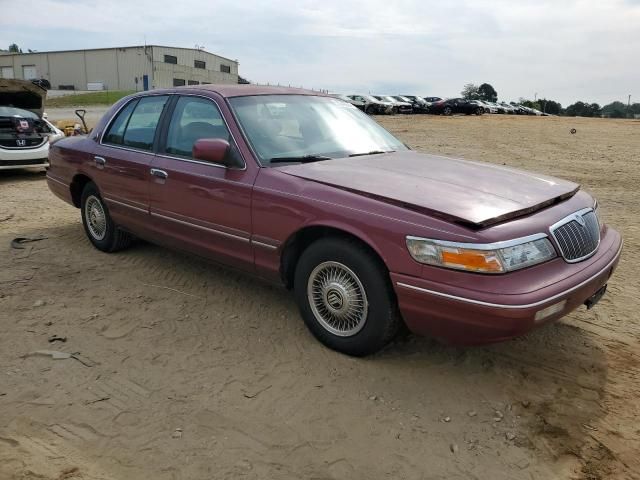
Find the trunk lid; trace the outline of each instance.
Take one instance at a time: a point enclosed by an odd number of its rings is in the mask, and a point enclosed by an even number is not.
[[[284,173],[377,198],[442,217],[477,228],[481,228],[533,212],[573,196],[580,188],[578,184],[560,179],[497,165],[407,151],[384,154],[340,159],[279,167],[273,167]]]

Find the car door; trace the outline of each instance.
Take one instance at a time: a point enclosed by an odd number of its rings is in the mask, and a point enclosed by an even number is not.
[[[112,120],[94,151],[92,177],[103,197],[115,222],[135,232],[147,230],[149,219],[149,170],[154,154],[154,142],[162,113],[170,97],[166,95],[152,95],[134,99],[122,107]]]
[[[212,98],[193,95],[179,95],[172,102],[171,112],[162,128],[160,148],[149,169],[150,213],[154,229],[173,246],[190,251],[245,270],[253,270],[253,253],[250,241],[251,233],[251,194],[258,167],[246,169],[246,162],[242,159],[243,168],[228,168],[222,165],[194,159],[191,154],[194,143],[201,138],[219,138],[228,141],[231,146],[229,154],[241,156],[233,137],[217,103]]]
[[[453,112],[456,113],[462,113],[463,111],[463,104],[461,99],[453,99],[449,101]]]

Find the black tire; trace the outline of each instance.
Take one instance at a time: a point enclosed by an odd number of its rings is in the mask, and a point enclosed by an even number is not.
[[[397,332],[401,322],[394,293],[390,283],[388,272],[380,260],[365,246],[354,240],[335,237],[328,237],[316,241],[303,252],[296,266],[294,281],[294,292],[303,320],[313,335],[325,346],[348,355],[363,356],[377,352],[390,342]],[[323,325],[314,312],[314,307],[309,297],[310,277],[318,278],[314,273],[318,269],[327,268],[328,264],[346,268],[355,278],[364,291],[362,303],[368,304],[368,308],[354,307],[363,314],[356,333],[339,335],[329,330],[327,326]],[[328,288],[325,295],[320,295],[329,302],[332,288]],[[344,306],[341,300],[338,305]],[[344,304],[350,305],[345,299]]]
[[[131,243],[133,238],[130,234],[120,229],[112,220],[107,207],[101,196],[97,187],[93,182],[89,182],[84,187],[81,198],[81,216],[86,235],[94,246],[101,251],[110,253],[118,251],[128,247]],[[90,224],[89,218],[92,214],[100,217],[99,212],[101,208],[104,222],[104,233],[101,228],[99,233],[93,223]]]
[[[369,115],[373,115],[375,112],[375,110],[373,106],[372,105],[368,105],[367,107],[366,105],[365,112]]]
[[[452,115],[453,111],[451,107],[448,106],[443,109],[443,113],[445,116],[449,116]]]
[[[393,107],[392,110],[392,114],[395,115],[399,113],[399,108],[397,107]]]
[[[474,114],[477,115],[481,115],[485,112],[484,111],[482,107],[479,107],[475,109]]]

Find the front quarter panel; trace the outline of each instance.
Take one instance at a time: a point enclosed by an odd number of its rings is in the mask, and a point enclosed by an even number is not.
[[[415,276],[421,275],[421,266],[410,257],[405,242],[406,235],[411,234],[432,237],[444,237],[459,241],[473,241],[474,237],[468,235],[466,229],[390,204],[358,194],[283,173],[276,167],[261,169],[255,184],[252,204],[253,220],[253,239],[261,245],[266,244],[276,248],[256,248],[255,260],[257,271],[268,278],[278,276],[282,251],[288,240],[302,228],[316,226],[331,227],[351,234],[365,242],[379,254],[389,270]]]

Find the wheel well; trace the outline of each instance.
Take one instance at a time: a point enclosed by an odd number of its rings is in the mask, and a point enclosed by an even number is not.
[[[342,238],[357,242],[362,245],[380,261],[381,265],[386,267],[384,262],[378,253],[366,242],[357,236],[343,230],[337,228],[324,226],[313,226],[303,228],[290,237],[285,243],[281,257],[280,273],[284,283],[287,288],[293,288],[295,270],[297,263],[303,251],[314,242],[322,238],[331,237]]]
[[[80,209],[82,193],[86,184],[92,181],[89,177],[83,174],[77,174],[73,179],[71,183],[70,188],[73,204]]]

